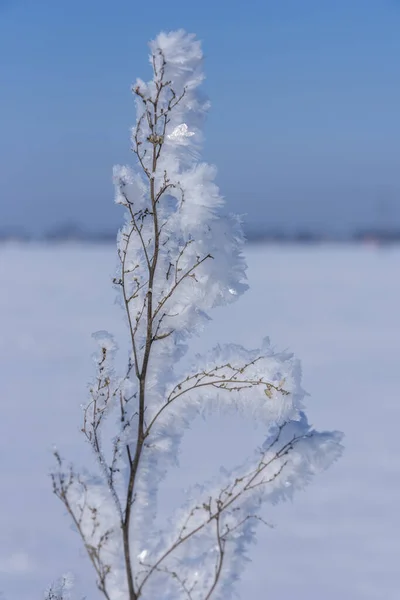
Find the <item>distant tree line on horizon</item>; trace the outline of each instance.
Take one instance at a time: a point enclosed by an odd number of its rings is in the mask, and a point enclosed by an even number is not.
[[[301,228],[285,231],[281,229],[259,228],[248,226],[245,230],[246,236],[249,243],[288,244],[292,243],[301,244],[346,243],[395,244],[400,243],[400,228],[386,229],[381,227],[357,228],[348,233],[327,232]],[[77,224],[63,224],[38,235],[35,235],[23,229],[14,227],[0,229],[0,243],[10,242],[36,242],[59,243],[71,242],[90,243],[115,243],[115,232],[110,230],[89,231]]]

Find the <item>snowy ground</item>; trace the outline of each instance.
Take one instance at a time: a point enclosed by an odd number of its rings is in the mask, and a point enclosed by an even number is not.
[[[241,600],[398,600],[400,596],[400,439],[399,435],[400,411],[400,251],[344,247],[299,248],[249,247],[248,256],[251,290],[236,305],[213,312],[214,321],[195,347],[201,350],[220,341],[234,341],[255,347],[266,334],[278,348],[290,348],[303,360],[304,386],[310,393],[308,413],[317,428],[342,429],[346,434],[346,451],[341,461],[325,473],[291,504],[271,507],[266,516],[277,527],[259,530],[259,540],[239,590]],[[66,571],[75,571],[79,590],[91,600],[99,598],[91,583],[92,575],[77,537],[51,491],[47,473],[52,464],[51,449],[55,441],[65,456],[81,462],[88,452],[79,434],[80,404],[85,401],[86,383],[91,375],[92,332],[103,328],[123,336],[124,328],[119,309],[113,305],[114,293],[108,281],[114,265],[113,247],[76,247],[0,246],[0,361],[1,383],[0,454],[0,588],[6,600],[33,600],[42,598],[42,590],[50,580]],[[179,485],[209,476],[220,464],[233,461],[260,439],[249,424],[232,420],[226,427],[218,420],[210,424],[198,423],[183,447],[179,477],[175,471],[163,487],[166,510],[180,499]]]

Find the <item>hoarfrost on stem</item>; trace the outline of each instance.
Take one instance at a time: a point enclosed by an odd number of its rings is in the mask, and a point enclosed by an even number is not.
[[[262,502],[283,500],[308,483],[314,474],[330,465],[341,454],[340,432],[314,432],[305,417],[299,363],[291,354],[274,352],[266,338],[257,349],[249,350],[233,344],[221,345],[198,359],[188,372],[180,368],[180,360],[185,353],[191,336],[200,332],[209,320],[208,312],[214,307],[235,302],[247,288],[241,222],[237,216],[221,217],[224,201],[215,182],[216,168],[200,161],[201,127],[208,105],[198,89],[203,80],[201,44],[194,36],[181,31],[160,34],[150,45],[153,77],[147,84],[138,79],[133,88],[137,106],[137,121],[130,137],[138,168],[114,167],[115,201],[125,208],[125,222],[118,236],[118,268],[114,281],[127,322],[131,346],[126,372],[117,376],[113,367],[114,341],[105,331],[97,334],[96,376],[90,388],[90,398],[84,409],[83,431],[99,462],[99,478],[66,470],[59,455],[55,453],[61,470],[53,475],[54,490],[67,507],[96,571],[98,587],[107,600],[150,598],[204,600],[229,597],[246,561],[246,551],[255,534],[255,526],[263,520],[260,511]],[[182,435],[199,413],[210,415],[215,410],[233,411],[263,424],[265,438],[233,472],[223,471],[212,481],[195,489],[164,531],[154,530],[158,488],[170,465],[176,462]],[[104,451],[102,436],[104,420],[114,413],[116,421],[110,452]]]
[[[72,590],[73,586],[74,579],[72,574],[67,573],[58,580],[49,586],[45,593],[44,600],[71,600],[71,595],[70,591]]]

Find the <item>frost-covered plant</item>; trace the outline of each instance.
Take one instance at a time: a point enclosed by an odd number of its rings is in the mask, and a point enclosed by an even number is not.
[[[70,592],[73,586],[73,578],[71,574],[65,574],[60,579],[49,586],[45,593],[45,600],[70,600],[71,597]]]
[[[193,36],[181,31],[160,34],[151,44],[152,80],[148,83],[138,80],[132,89],[137,101],[137,121],[132,133],[132,148],[137,160],[137,168],[114,167],[116,202],[125,209],[125,223],[118,235],[118,272],[114,279],[127,320],[131,349],[125,373],[117,376],[112,363],[117,344],[105,331],[95,335],[99,348],[96,362],[97,372],[84,413],[82,430],[97,457],[100,476],[94,477],[64,468],[58,452],[59,471],[53,474],[54,491],[66,507],[82,539],[97,576],[97,586],[107,600],[175,599],[203,600],[229,598],[245,562],[247,546],[253,540],[262,502],[290,498],[295,490],[304,487],[315,473],[329,466],[341,453],[341,433],[313,431],[304,413],[299,363],[289,354],[274,352],[265,340],[259,349],[248,350],[236,345],[220,345],[186,371],[179,367],[190,337],[201,330],[207,322],[209,309],[235,301],[246,289],[242,231],[239,218],[219,216],[224,202],[214,181],[215,168],[199,160],[202,121],[208,105],[197,90],[203,79],[201,45]],[[217,409],[237,410],[244,417],[262,422],[266,438],[241,465],[230,472],[222,472],[212,482],[199,489],[162,532],[154,528],[158,487],[169,466],[176,462],[182,435],[197,415]],[[105,419],[113,415],[116,421],[110,450],[103,437]]]

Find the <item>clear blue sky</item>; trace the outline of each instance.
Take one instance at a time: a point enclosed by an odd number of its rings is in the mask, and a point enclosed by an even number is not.
[[[205,158],[218,166],[218,182],[233,211],[248,214],[248,222],[271,225],[345,228],[357,222],[370,224],[374,218],[400,224],[400,0],[203,0],[199,2],[181,0],[0,0],[0,228],[18,224],[36,233],[68,219],[96,229],[117,226],[122,215],[112,202],[111,165],[132,160],[129,150],[129,126],[135,122],[134,105],[129,89],[136,76],[149,78],[147,41],[162,29],[184,28],[197,34],[203,42],[206,59],[206,91],[213,103],[206,130]]]

